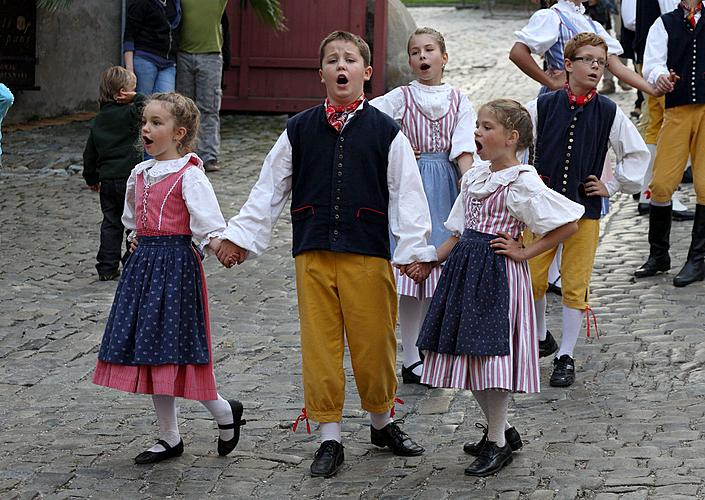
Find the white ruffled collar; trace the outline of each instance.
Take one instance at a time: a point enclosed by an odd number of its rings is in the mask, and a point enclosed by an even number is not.
[[[578,5],[574,4],[571,0],[559,0],[555,6],[557,8],[564,8],[561,10],[566,10],[575,12],[581,14],[585,14],[585,8],[582,4]]]
[[[430,86],[421,83],[414,79],[409,85],[411,87],[419,90],[423,92],[436,93],[446,93],[452,90],[453,88],[452,86],[446,83],[443,83],[439,85]]]
[[[465,193],[474,198],[480,199],[488,196],[493,193],[502,186],[506,186],[515,181],[522,172],[536,172],[535,168],[531,165],[521,164],[495,172],[491,171],[489,162],[483,162],[478,164],[466,172],[462,179],[462,188]]]
[[[198,168],[203,169],[203,161],[194,153],[189,153],[184,156],[177,159],[160,161],[155,159],[151,159],[143,161],[135,167],[135,174],[144,173],[153,178],[161,177],[179,171],[190,161],[195,160],[195,164]]]

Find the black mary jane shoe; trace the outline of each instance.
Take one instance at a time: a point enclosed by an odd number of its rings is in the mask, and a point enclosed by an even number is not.
[[[479,456],[482,450],[488,442],[488,430],[486,426],[480,423],[475,423],[475,427],[483,431],[483,435],[480,441],[476,443],[465,443],[463,447],[463,451],[468,454],[474,456]],[[515,427],[511,427],[505,431],[505,439],[513,451],[517,451],[523,447],[523,443],[519,434]]]
[[[477,477],[484,477],[495,473],[511,463],[513,459],[511,446],[507,441],[503,447],[497,446],[495,442],[488,441],[476,459],[464,471],[465,475]]]
[[[389,447],[395,455],[404,456],[417,456],[423,454],[425,449],[416,443],[404,432],[399,427],[397,421],[388,424],[383,428],[378,430],[371,426],[371,443],[376,446],[381,447]]]
[[[421,385],[425,387],[430,387],[426,384],[421,384],[421,375],[417,375],[412,371],[417,367],[423,365],[423,361],[418,361],[410,366],[408,368],[402,365],[402,380],[404,384],[414,384]]]
[[[227,456],[238,444],[240,436],[240,427],[246,424],[246,420],[241,419],[243,412],[243,406],[238,400],[228,400],[229,405],[230,405],[233,417],[233,424],[218,425],[218,428],[223,430],[230,429],[234,429],[234,436],[230,440],[226,441],[219,437],[218,442],[218,454],[221,456]]]
[[[328,440],[321,443],[320,447],[316,452],[310,468],[311,477],[322,477],[329,478],[335,475],[344,462],[344,448],[342,444],[334,440]]]
[[[134,460],[136,464],[146,464],[157,463],[170,458],[177,457],[183,454],[184,448],[183,442],[181,439],[178,444],[172,447],[165,440],[158,440],[157,443],[158,444],[165,448],[165,451],[157,452],[149,451],[145,451],[136,456]]]

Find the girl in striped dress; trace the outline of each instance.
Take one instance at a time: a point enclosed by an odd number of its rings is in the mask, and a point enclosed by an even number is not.
[[[153,158],[137,165],[128,179],[125,205],[122,221],[126,228],[137,232],[133,242],[133,253],[128,260],[119,283],[103,337],[93,378],[95,384],[129,392],[152,395],[160,432],[158,444],[134,457],[137,464],[153,463],[181,455],[184,449],[178,427],[175,397],[199,400],[211,413],[219,426],[218,454],[227,456],[238,444],[243,407],[239,401],[223,399],[217,392],[213,368],[206,282],[199,253],[192,242],[198,245],[200,250],[216,251],[221,244],[218,238],[226,226],[212,187],[203,170],[203,163],[195,154],[188,152],[198,132],[199,112],[192,100],[175,93],[157,93],[152,96],[143,113],[142,136],[146,152]]]
[[[516,101],[502,99],[488,103],[479,110],[475,139],[479,156],[490,163],[476,166],[463,176],[460,194],[445,225],[453,234],[438,250],[439,262],[447,259],[417,344],[426,354],[421,382],[436,387],[471,389],[489,424],[479,444],[466,444],[465,451],[478,457],[465,471],[468,476],[484,476],[494,473],[511,461],[513,451],[522,446],[519,433],[506,422],[509,392],[539,392],[539,373],[536,330],[530,276],[527,261],[574,233],[584,208],[547,187],[532,166],[519,164],[515,151],[530,147],[532,140],[532,124],[530,114]],[[521,241],[521,232],[526,227],[545,236],[525,248]],[[406,272],[418,280],[424,277],[424,267],[412,264]]]
[[[476,116],[470,101],[456,89],[442,81],[444,68],[448,60],[443,34],[431,28],[419,28],[412,34],[408,42],[409,64],[417,79],[407,86],[398,87],[387,94],[372,100],[371,104],[401,123],[401,130],[408,138],[417,154],[419,168],[432,219],[432,233],[429,243],[438,247],[451,235],[443,225],[458,194],[458,178],[472,166],[475,147],[472,137]],[[395,269],[399,299],[399,320],[403,351],[402,378],[404,383],[419,383],[423,366],[416,344],[423,319],[427,311],[441,271],[440,267],[432,269],[429,279],[420,284]],[[395,241],[392,237],[392,253]]]

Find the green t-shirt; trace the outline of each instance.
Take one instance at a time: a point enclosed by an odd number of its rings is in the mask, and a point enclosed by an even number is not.
[[[204,53],[221,52],[223,41],[223,37],[221,25],[221,19],[228,0],[181,0],[182,16],[179,35],[179,50],[190,53]]]

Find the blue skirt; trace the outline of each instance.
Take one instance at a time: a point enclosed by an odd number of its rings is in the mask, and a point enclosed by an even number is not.
[[[449,153],[421,153],[418,163],[424,190],[428,202],[432,224],[432,233],[428,243],[437,248],[451,236],[451,232],[446,229],[444,225],[459,193],[457,168],[449,159]],[[395,240],[391,236],[391,252],[393,256],[395,246]]]
[[[509,337],[509,292],[505,257],[495,253],[488,242],[498,236],[478,232],[471,229],[466,229],[450,254],[445,264],[428,312],[425,318],[417,343],[420,349],[444,354],[482,356],[501,356],[510,354]]]
[[[209,362],[209,351],[206,333],[205,314],[202,291],[204,280],[201,273],[200,260],[192,246],[190,236],[140,236],[138,247],[128,260],[118,285],[98,356],[101,361],[125,365],[204,364]]]

